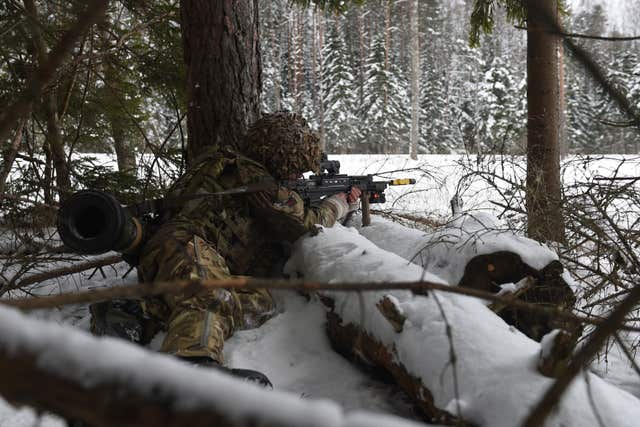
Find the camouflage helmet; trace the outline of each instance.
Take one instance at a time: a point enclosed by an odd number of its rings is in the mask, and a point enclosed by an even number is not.
[[[304,118],[299,114],[284,112],[278,112],[265,115],[250,127],[245,140],[245,149],[247,156],[263,164],[276,179],[287,179],[290,175],[310,171],[318,172],[321,157],[319,139],[309,126]]]

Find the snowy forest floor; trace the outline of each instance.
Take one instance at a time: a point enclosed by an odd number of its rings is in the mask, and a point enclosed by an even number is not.
[[[394,385],[372,372],[352,363],[333,351],[325,332],[325,309],[315,297],[308,297],[292,292],[278,292],[276,295],[278,314],[259,329],[238,332],[226,343],[225,356],[230,366],[262,370],[269,376],[277,390],[285,390],[304,399],[329,398],[348,411],[361,409],[396,415],[415,420],[420,419],[407,397]],[[418,162],[407,161],[405,157],[359,156],[337,156],[342,163],[342,172],[352,174],[381,173],[386,177],[413,177],[419,181],[415,188],[399,187],[388,192],[388,203],[382,207],[386,210],[391,209],[396,213],[415,215],[445,222],[448,216],[449,201],[456,195],[462,198],[466,206],[498,213],[491,202],[503,195],[483,180],[470,180],[466,169],[450,156],[425,156]],[[122,279],[129,266],[123,263],[101,269],[104,275],[94,274],[89,280],[90,271],[43,282],[30,290],[33,294],[45,295],[68,291],[112,286],[118,284],[132,284],[136,282],[134,273]],[[640,378],[618,348],[614,346],[591,366],[592,370],[611,384],[640,398]],[[66,425],[61,420],[47,415],[41,416],[28,409],[17,410],[0,400],[0,427],[55,426]],[[87,306],[71,306],[56,310],[42,310],[30,313],[33,318],[69,325],[88,332],[90,319]],[[624,164],[621,172],[619,166],[619,158],[608,158],[586,169],[574,168],[582,174],[607,175],[611,172],[633,174],[637,166],[637,159],[632,159]],[[386,243],[390,252],[399,252],[393,248],[402,246],[403,241],[395,236],[397,230],[383,222],[379,229],[379,240]],[[155,351],[162,341],[161,333],[148,346]],[[578,180],[578,172],[572,172],[569,180]],[[517,176],[523,170],[516,167],[513,173]],[[63,264],[40,266],[45,269]]]

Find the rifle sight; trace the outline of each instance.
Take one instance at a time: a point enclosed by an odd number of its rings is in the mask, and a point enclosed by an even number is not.
[[[322,153],[320,165],[320,173],[324,173],[326,171],[327,174],[336,175],[340,173],[340,162],[336,160],[328,160],[328,157],[326,153]]]

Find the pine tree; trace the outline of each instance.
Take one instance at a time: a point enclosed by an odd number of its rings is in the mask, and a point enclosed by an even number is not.
[[[361,147],[368,152],[379,153],[397,152],[408,142],[409,106],[409,101],[406,78],[394,61],[390,62],[389,69],[385,69],[385,42],[384,35],[379,33],[374,36],[373,45],[366,66],[366,78],[364,91],[365,97],[361,115],[364,119],[364,139]]]
[[[482,142],[482,147],[478,147],[481,152],[502,153],[512,152],[518,135],[523,133],[526,124],[520,100],[524,94],[519,92],[518,82],[514,80],[514,74],[502,56],[494,56],[493,60],[489,65],[482,81],[477,95],[480,108],[480,138]]]
[[[357,93],[354,76],[349,65],[346,47],[342,37],[340,21],[328,22],[329,29],[322,55],[323,59],[322,78],[325,138],[327,151],[331,153],[342,153],[353,152],[359,135],[359,124],[356,114],[355,101]]]
[[[284,65],[283,57],[286,50],[283,34],[286,34],[287,23],[286,18],[287,2],[284,0],[275,0],[268,2],[260,1],[260,26],[262,49],[263,71],[262,77],[263,81],[261,103],[261,107],[264,112],[274,112],[282,109],[282,105],[283,81],[282,77]]]

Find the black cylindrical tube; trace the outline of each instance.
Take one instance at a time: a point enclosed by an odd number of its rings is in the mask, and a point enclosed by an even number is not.
[[[58,213],[57,224],[58,232],[64,244],[76,252],[86,254],[97,254],[107,252],[112,250],[121,251],[128,249],[140,240],[141,228],[139,224],[119,202],[111,195],[104,192],[92,190],[83,190],[74,194],[64,202]]]

